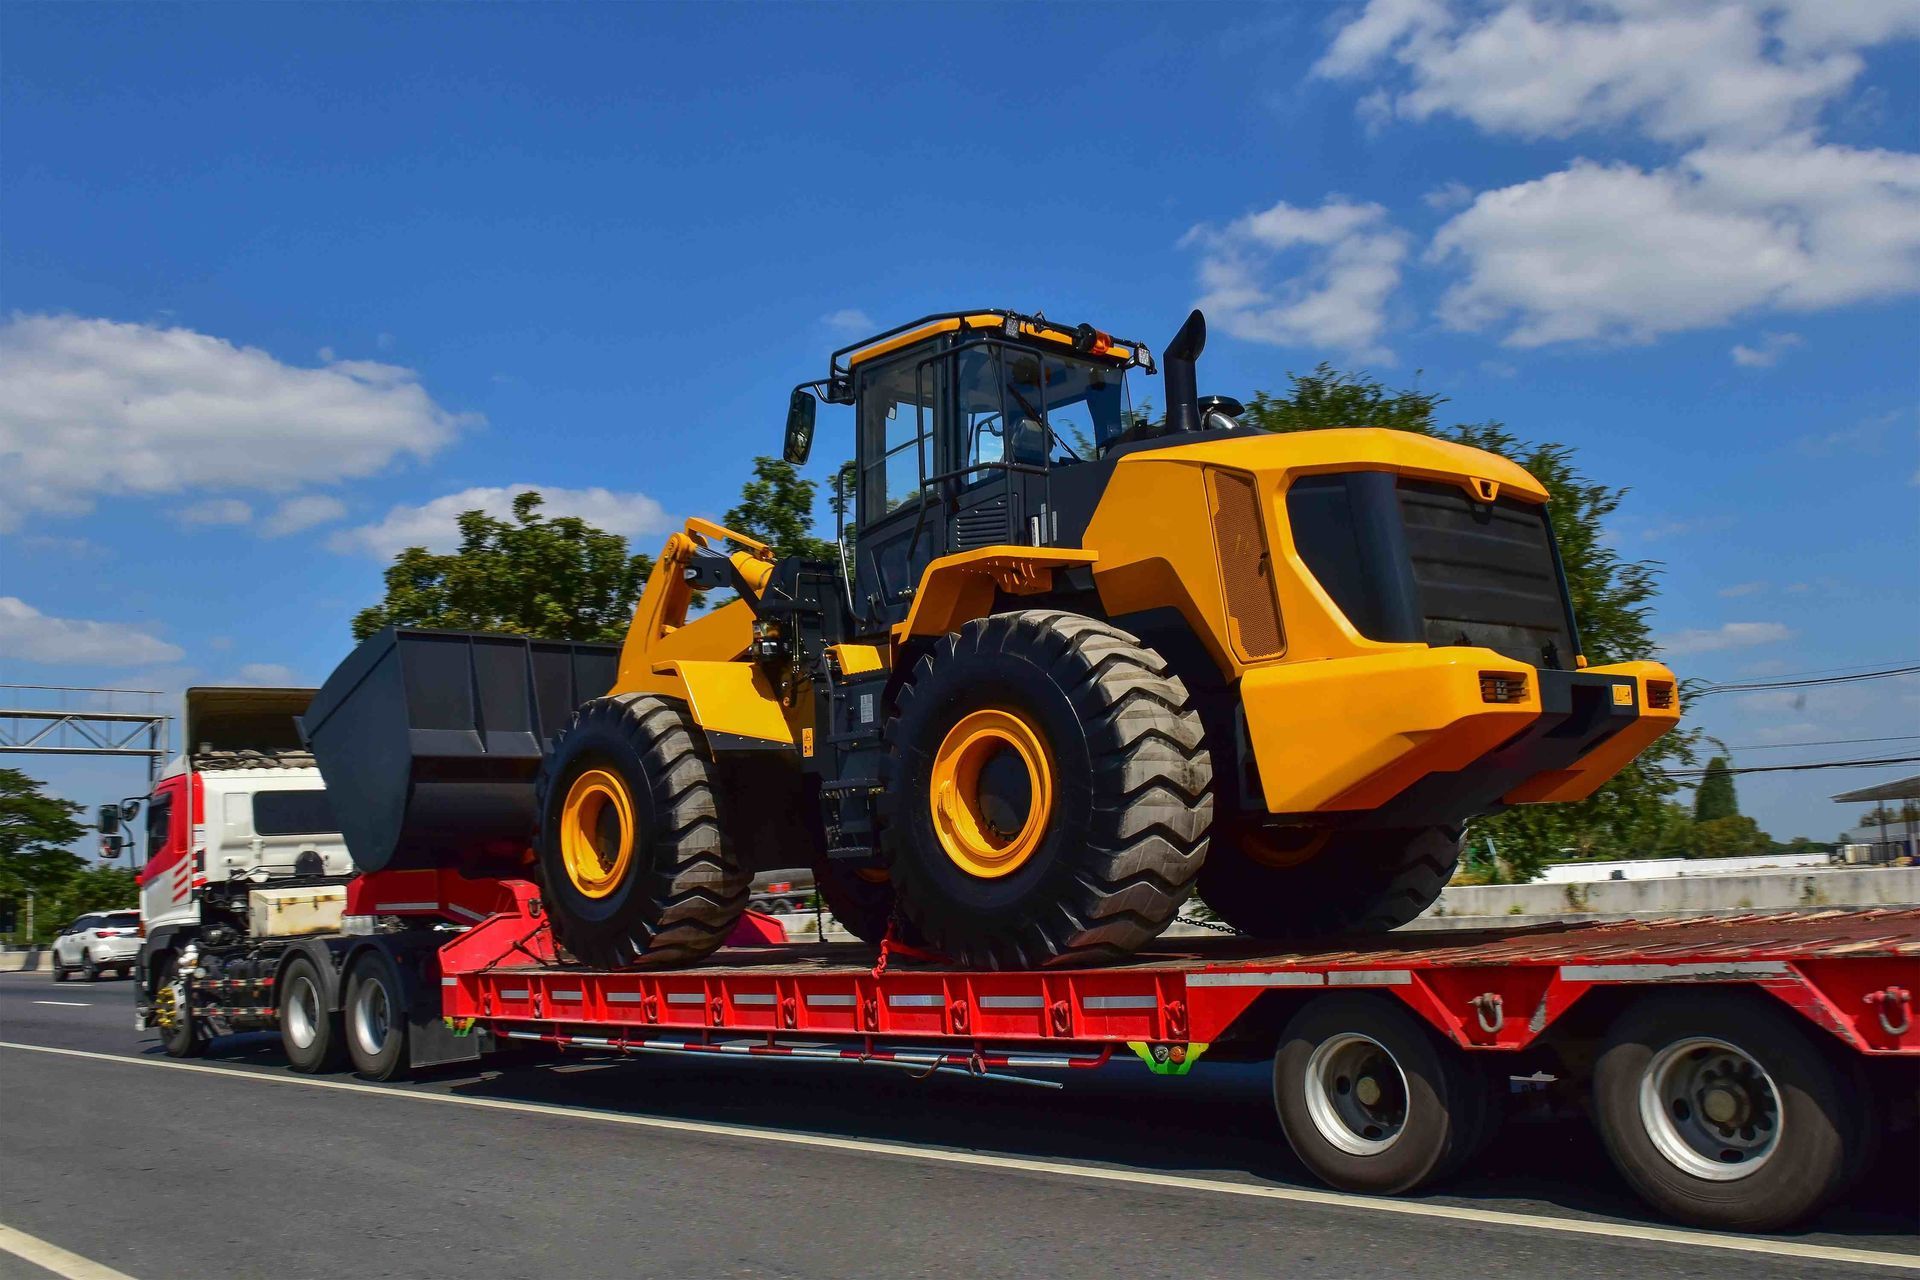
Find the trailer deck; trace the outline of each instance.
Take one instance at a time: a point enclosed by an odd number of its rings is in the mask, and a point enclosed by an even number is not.
[[[1268,992],[1360,988],[1389,992],[1457,1046],[1482,1051],[1525,1049],[1596,987],[1740,985],[1766,991],[1858,1052],[1878,1056],[1920,1055],[1911,1002],[1920,984],[1920,909],[1839,910],[1497,930],[1435,936],[1409,932],[1368,939],[1364,945],[1293,948],[1239,938],[1166,939],[1126,962],[1101,968],[1006,972],[969,971],[891,954],[875,965],[872,949],[853,943],[730,948],[706,964],[682,970],[598,970],[563,962],[531,892],[520,892],[513,910],[494,914],[440,950],[442,1012],[452,1023],[562,1042],[712,1052],[717,1037],[756,1036],[770,1053],[801,1038],[854,1039],[870,1054],[881,1041],[935,1042],[957,1054],[1088,1060],[1129,1045],[1156,1068],[1185,1069]]]

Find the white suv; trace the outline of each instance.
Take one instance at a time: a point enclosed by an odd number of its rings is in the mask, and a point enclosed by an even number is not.
[[[142,943],[137,910],[83,915],[54,938],[51,951],[53,981],[64,982],[72,971],[79,970],[89,982],[97,980],[102,969],[115,968],[123,979],[130,976]]]

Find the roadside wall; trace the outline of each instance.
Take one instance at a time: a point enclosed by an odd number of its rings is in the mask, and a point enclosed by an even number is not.
[[[1450,887],[1411,928],[1481,927],[1547,920],[1586,920],[1622,917],[1837,907],[1902,906],[1920,904],[1920,867],[1777,872],[1583,883]]]

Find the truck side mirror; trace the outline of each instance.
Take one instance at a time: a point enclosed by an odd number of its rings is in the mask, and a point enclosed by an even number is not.
[[[97,829],[104,836],[110,836],[119,830],[121,816],[119,805],[110,803],[97,806]]]
[[[126,846],[126,838],[116,834],[103,834],[100,841],[100,858],[107,860],[112,860],[120,857]]]
[[[797,388],[792,392],[786,424],[783,456],[785,461],[794,465],[804,465],[809,459],[815,424],[816,404],[813,396],[803,388]]]

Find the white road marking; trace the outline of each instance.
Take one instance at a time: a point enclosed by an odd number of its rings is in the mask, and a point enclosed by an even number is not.
[[[92,1007],[90,1002],[79,1002],[44,1000],[36,1000],[31,1003],[38,1005],[66,1007]]]
[[[125,1273],[96,1262],[0,1223],[0,1249],[67,1280],[134,1280]]]
[[[1868,1265],[1920,1272],[1920,1255],[1821,1245],[1629,1222],[1611,1223],[1291,1187],[1283,1187],[979,1153],[955,1149],[810,1134],[712,1122],[673,1119],[498,1099],[440,1094],[274,1072],[161,1059],[136,1058],[93,1051],[1,1041],[2,1048],[140,1067],[160,1068],[270,1084],[359,1093],[401,1101],[448,1105],[811,1148],[895,1157],[931,1163],[1052,1175],[1085,1181],[1165,1188],[1456,1222],[1636,1242],[1647,1242],[1755,1255]]]

